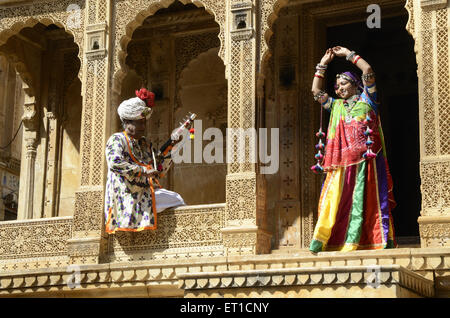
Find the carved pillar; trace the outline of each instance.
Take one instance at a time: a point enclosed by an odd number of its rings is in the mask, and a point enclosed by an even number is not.
[[[59,120],[54,112],[47,112],[45,116],[47,136],[46,141],[47,144],[45,165],[46,167],[45,188],[43,217],[46,218],[57,216],[55,214],[55,203],[57,178],[58,174],[57,167],[57,159],[58,147],[61,145],[58,145],[58,132]]]
[[[243,136],[238,134],[237,139],[233,142],[230,129],[242,129],[247,132],[256,128],[256,48],[257,44],[255,36],[254,23],[254,8],[255,4],[250,1],[243,2],[232,0],[230,4],[231,11],[229,15],[230,32],[229,47],[229,65],[228,111],[227,152],[228,156],[232,151],[237,151],[236,155],[229,156],[228,161],[228,168],[226,180],[226,201],[225,226],[222,230],[225,248],[228,254],[257,254],[270,252],[270,235],[259,226],[261,216],[258,212],[258,204],[257,199],[258,189],[257,164],[251,162],[250,158],[252,151],[256,151],[256,143],[252,144],[252,137],[245,143],[245,147],[241,149],[233,144],[238,145]]]
[[[81,185],[75,196],[75,206],[73,232],[73,237],[68,242],[68,251],[72,263],[88,263],[95,264],[100,262],[106,250],[106,240],[103,223],[103,212],[105,169],[104,149],[108,130],[109,86],[110,58],[108,54],[110,41],[111,1],[107,0],[88,0],[86,4],[87,10],[86,19],[84,60],[83,67],[83,85],[82,89],[83,103],[80,149],[81,165],[80,169],[81,177]]]
[[[418,218],[422,247],[450,247],[450,241],[450,115],[450,106],[449,51],[450,39],[449,35],[450,23],[450,10],[447,0],[427,0],[415,1],[409,0],[406,6],[411,18],[407,28],[415,39],[418,53],[419,103],[420,133],[420,165],[422,204],[421,216]]]
[[[62,146],[60,139],[60,132],[62,108],[62,98],[64,78],[64,72],[63,53],[57,45],[53,45],[48,57],[50,61],[49,65],[51,65],[50,72],[48,79],[48,103],[44,118],[44,124],[46,133],[45,158],[44,196],[43,199],[44,203],[42,213],[44,218],[56,217],[57,194],[59,190],[58,183],[60,171],[59,166],[59,151]]]
[[[25,176],[21,178],[20,192],[24,194],[20,196],[20,199],[18,213],[18,219],[33,219],[33,213],[34,190],[35,172],[35,162],[37,151],[37,141],[39,137],[39,124],[37,106],[35,97],[32,95],[31,90],[24,82],[23,87],[25,93],[23,121],[24,129],[23,139],[25,144],[24,148],[26,152],[25,155]]]
[[[274,57],[275,61],[276,95],[277,110],[279,118],[278,125],[280,129],[280,146],[279,195],[275,205],[277,227],[276,244],[278,248],[301,248],[301,210],[299,175],[299,159],[301,155],[299,151],[299,131],[300,127],[299,116],[300,108],[304,105],[299,105],[298,82],[298,41],[299,20],[296,12],[291,13],[285,8],[283,16],[278,19],[276,26],[276,37],[274,43],[275,48]]]

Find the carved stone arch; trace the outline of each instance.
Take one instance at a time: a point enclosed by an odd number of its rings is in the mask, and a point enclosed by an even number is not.
[[[29,71],[25,63],[22,62],[17,55],[13,54],[9,54],[5,52],[0,51],[0,55],[4,56],[8,61],[12,63],[14,68],[19,75],[22,81],[26,84],[28,88],[27,93],[30,96],[35,96],[35,92],[33,86],[32,74]]]
[[[179,98],[178,102],[178,106],[183,107],[181,98],[182,94],[183,85],[185,80],[186,74],[188,73],[200,63],[205,62],[205,59],[210,58],[211,54],[218,53],[219,49],[220,48],[212,48],[202,53],[201,53],[189,62],[187,66],[183,69],[180,75],[180,77],[177,83],[176,82],[177,88],[175,89],[179,92],[181,92],[176,96]],[[208,69],[211,79],[221,70],[212,69],[214,70]],[[226,106],[226,99],[224,105]],[[226,116],[226,110],[225,112],[225,118]],[[227,96],[225,95],[225,100]],[[225,71],[224,74],[225,76]]]
[[[196,113],[201,122],[195,123],[197,131],[201,135],[209,129],[215,129],[214,138],[217,149],[216,155],[221,152],[223,161],[218,156],[217,161],[206,163],[200,162],[196,165],[179,163],[173,167],[173,189],[185,198],[187,203],[192,205],[199,204],[205,204],[222,203],[226,201],[226,193],[225,189],[226,183],[227,166],[225,162],[226,150],[225,140],[227,123],[227,102],[228,88],[224,65],[218,54],[219,47],[215,47],[201,53],[194,57],[181,72],[177,85],[177,95],[179,99],[174,114],[174,122],[178,122],[189,112]],[[191,184],[196,184],[195,189],[185,183],[187,179],[191,180]],[[202,140],[202,149],[212,141]],[[216,134],[218,128],[221,132],[222,138]],[[191,162],[195,162],[195,156],[192,152]]]
[[[416,25],[416,20],[415,7],[414,0],[406,0],[405,8],[408,14],[408,19],[407,23],[405,27],[406,31],[410,34],[413,39],[414,43],[414,50],[416,57],[416,62],[419,66],[419,41],[418,36],[416,33],[417,28]]]
[[[113,29],[115,30],[114,36],[114,45],[113,68],[112,72],[113,76],[113,94],[116,99],[119,95],[122,82],[126,75],[128,68],[125,62],[127,55],[127,47],[132,38],[133,31],[140,27],[145,19],[153,15],[159,10],[168,7],[177,0],[150,0],[146,7],[142,5],[142,1],[136,0],[115,2],[114,15],[115,25]],[[224,48],[225,42],[224,38],[226,14],[224,2],[215,0],[178,0],[184,4],[192,3],[198,7],[203,7],[210,14],[214,16],[215,20],[219,25],[220,33],[219,31],[220,46],[219,55],[225,62],[224,53]]]
[[[262,4],[261,11],[261,17],[260,52],[261,63],[260,64],[261,67],[260,72],[261,74],[265,74],[266,68],[271,55],[271,52],[269,46],[270,40],[273,34],[272,28],[275,21],[278,17],[280,10],[288,4],[291,0],[264,0]]]
[[[0,46],[6,43],[10,37],[17,34],[23,29],[27,27],[31,28],[40,23],[46,26],[53,24],[63,29],[69,34],[73,36],[74,42],[78,48],[78,58],[81,63],[78,77],[82,82],[83,57],[85,1],[81,0],[64,0],[60,1],[54,1],[34,3],[15,7],[0,8],[0,38]],[[71,8],[76,8],[76,11],[72,11]]]
[[[261,11],[261,27],[260,50],[261,66],[260,73],[264,75],[267,70],[268,64],[272,53],[270,49],[270,41],[273,34],[273,25],[278,16],[281,9],[291,3],[296,1],[294,0],[263,0]],[[418,53],[416,32],[414,16],[414,0],[406,0],[405,8],[408,13],[408,22],[405,29],[410,33],[414,40],[415,44],[415,49],[416,57]]]
[[[415,29],[415,24],[414,5],[413,0],[406,0],[405,9],[407,10],[408,14],[408,21],[406,27],[405,27],[408,32],[413,38],[416,44],[417,42],[417,37],[415,33],[416,27]]]

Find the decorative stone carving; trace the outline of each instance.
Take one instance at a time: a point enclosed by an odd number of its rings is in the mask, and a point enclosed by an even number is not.
[[[421,242],[421,247],[450,247],[450,216],[421,216],[418,221],[419,223]]]
[[[88,60],[104,59],[107,53],[106,44],[106,38],[107,26],[106,22],[98,23],[99,24],[88,25],[86,29],[87,41],[88,50],[86,52],[86,56]]]
[[[66,241],[72,236],[72,217],[64,217],[62,218],[57,218],[23,221],[13,221],[0,223],[0,261],[5,260],[17,260],[29,258],[61,256],[67,255],[67,245]]]
[[[185,273],[177,275],[180,279],[179,286],[192,294],[198,296],[202,292],[211,294],[214,290],[219,293],[222,288],[222,294],[226,290],[232,294],[234,288],[252,288],[252,290],[259,287],[278,287],[277,291],[281,291],[280,287],[290,287],[297,286],[302,287],[318,285],[332,285],[336,288],[341,285],[345,285],[348,288],[353,285],[366,285],[373,280],[378,286],[385,285],[398,285],[412,290],[420,295],[427,297],[434,297],[434,283],[430,280],[426,279],[419,275],[398,265],[383,265],[381,266],[357,266],[309,268],[302,268],[255,270],[228,271],[209,273]],[[373,268],[377,270],[376,275],[371,270]]]
[[[239,2],[231,5],[231,38],[236,41],[245,40],[250,39],[253,35],[253,17],[252,2]]]
[[[82,154],[82,187],[77,191],[74,217],[0,223],[0,295],[32,294],[37,291],[73,295],[66,285],[68,277],[66,266],[70,263],[81,264],[107,262],[112,263],[80,266],[82,287],[74,294],[97,290],[98,294],[110,288],[118,290],[122,287],[143,288],[143,295],[148,296],[158,285],[170,289],[170,295],[182,296],[176,285],[178,278],[189,293],[199,295],[206,290],[234,288],[278,288],[292,286],[352,286],[365,283],[367,265],[396,265],[382,267],[381,282],[385,285],[401,286],[426,296],[432,296],[433,285],[399,266],[407,268],[428,277],[448,274],[450,265],[448,230],[448,173],[447,157],[450,153],[448,119],[448,11],[440,7],[435,11],[428,9],[444,1],[407,1],[410,18],[408,29],[416,36],[420,78],[422,149],[421,175],[422,179],[423,207],[420,228],[424,249],[398,249],[390,251],[359,251],[355,253],[319,253],[316,257],[300,251],[294,255],[252,255],[270,252],[270,234],[265,231],[266,190],[256,165],[249,163],[228,164],[227,189],[227,203],[215,206],[187,207],[163,212],[159,220],[159,233],[148,232],[131,235],[124,233],[107,237],[103,234],[103,190],[104,166],[98,159],[103,158],[105,135],[108,130],[105,112],[109,109],[110,68],[117,72],[116,61],[123,61],[130,52],[124,48],[142,19],[171,4],[174,0],[148,1],[138,0],[109,2],[105,0],[97,1],[79,2],[82,15],[80,29],[68,27],[80,49],[79,56],[84,57],[83,50],[87,48],[84,70],[91,74],[79,73],[84,88]],[[287,0],[264,0],[254,13],[261,15],[261,44],[253,36],[254,22],[248,14],[237,17],[241,8],[253,13],[250,2],[245,2],[244,7],[234,6],[239,1],[194,1],[212,12],[220,26],[218,55],[227,63],[228,93],[228,116],[220,112],[211,112],[211,117],[227,118],[229,127],[256,128],[257,108],[255,92],[262,100],[265,74],[260,74],[256,85],[256,72],[260,72],[257,51],[263,52],[263,60],[272,53],[267,50],[272,24]],[[0,44],[23,28],[38,23],[64,25],[64,19],[69,18],[70,12],[65,11],[68,1],[41,1],[0,9]],[[300,52],[302,56],[310,50],[314,24],[311,15],[332,14],[338,7],[348,10],[357,3],[363,8],[362,1],[322,1],[308,4],[300,20],[305,46]],[[31,170],[34,166],[39,113],[30,87],[24,107],[25,141]],[[313,213],[309,202],[316,202],[313,178],[300,177],[299,181],[306,190],[300,201],[302,217],[302,247],[307,246],[313,224]],[[304,119],[298,125],[312,131],[310,124],[317,114],[309,112],[309,92],[299,91],[299,98],[305,105]],[[114,59],[108,57],[106,50],[109,46],[105,22],[118,22],[110,29],[118,32],[113,37],[115,54]],[[227,14],[236,29],[225,34],[225,19]],[[306,57],[298,69],[308,70],[314,61]],[[310,81],[310,73],[301,71],[298,82]],[[294,183],[292,173],[280,179],[288,185]],[[304,149],[311,149],[312,140],[304,140]],[[244,19],[248,31],[236,28]],[[307,272],[308,267],[333,269]],[[115,17],[108,16],[110,6],[114,6]],[[292,147],[292,141],[286,138],[284,147]],[[289,116],[287,107],[283,116],[286,120]],[[286,159],[286,168],[292,167],[292,163]],[[437,68],[435,60],[441,61],[442,66]],[[383,5],[396,2],[381,0]],[[229,12],[225,10],[226,5],[233,6]]]
[[[25,207],[20,211],[24,214],[19,213],[18,218],[21,219],[33,219],[34,178],[35,180],[35,165],[37,141],[39,135],[38,128],[39,130],[39,125],[36,102],[34,97],[29,95],[30,91],[29,87],[23,82],[23,88],[25,92],[24,113],[22,119],[25,128],[24,137],[26,153],[25,156],[26,160],[25,165],[26,167],[24,180],[26,180],[25,188],[25,197],[21,197],[21,204]]]
[[[176,0],[154,0],[150,1],[136,0],[131,0],[127,1],[118,1],[114,3],[115,6],[114,11],[115,15],[114,20],[118,27],[113,29],[115,32],[113,72],[114,76],[114,92],[120,91],[121,83],[125,76],[127,68],[125,61],[128,44],[131,40],[133,32],[139,27],[146,18],[156,13],[159,9],[168,7]],[[206,0],[200,1],[182,1],[183,3],[192,2],[196,5],[205,7],[206,11],[214,15],[216,21],[219,25],[220,29],[219,37],[220,41],[220,49],[219,56],[225,61],[224,51],[225,49],[225,27],[226,13],[225,9],[226,5],[226,1]]]
[[[111,261],[138,260],[158,259],[162,258],[181,259],[187,259],[191,257],[208,256],[224,256],[222,232],[224,221],[224,212],[225,204],[212,204],[210,205],[203,205],[182,207],[162,212],[158,217],[158,228],[154,231],[145,231],[137,233],[117,232],[116,234],[108,236],[108,254]]]
[[[449,0],[420,0],[420,5],[423,10],[437,10],[441,9],[446,8],[448,1]]]
[[[83,59],[84,16],[85,1],[77,0],[64,0],[60,1],[44,1],[23,3],[15,6],[7,6],[0,8],[0,44],[4,43],[13,35],[17,33],[22,29],[26,27],[32,27],[40,22],[46,25],[54,24],[65,29],[74,36],[74,40],[79,49],[78,56],[82,63]],[[83,78],[82,71],[78,75],[81,82]]]

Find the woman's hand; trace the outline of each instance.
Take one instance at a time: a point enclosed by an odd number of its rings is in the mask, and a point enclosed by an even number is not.
[[[350,50],[344,47],[338,46],[334,47],[333,46],[332,50],[335,55],[340,57],[344,57],[348,56],[351,52]]]
[[[335,55],[333,51],[329,47],[325,53],[320,62],[321,65],[328,65],[333,59]]]

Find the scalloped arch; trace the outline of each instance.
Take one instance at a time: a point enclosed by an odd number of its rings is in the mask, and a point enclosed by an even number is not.
[[[182,106],[182,102],[180,99],[181,96],[185,78],[184,78],[186,74],[190,72],[191,70],[199,61],[208,56],[213,52],[216,52],[217,56],[218,55],[218,51],[220,50],[216,47],[217,48],[212,48],[206,51],[199,54],[188,63],[185,68],[181,71],[180,76],[177,83],[176,84],[176,88],[179,93],[177,96],[179,105]],[[224,71],[224,79],[225,77],[225,69]]]
[[[408,20],[405,28],[412,37],[414,39],[416,56],[418,52],[417,45],[417,37],[415,31],[415,27],[414,8],[414,4],[413,0],[406,0],[405,8],[408,13]]]
[[[263,7],[261,11],[262,28],[261,37],[261,49],[260,53],[261,59],[261,68],[260,73],[265,74],[267,70],[268,62],[272,54],[271,50],[269,46],[270,40],[273,34],[273,25],[278,16],[281,9],[289,4],[293,0],[263,0]],[[414,5],[413,0],[406,0],[404,8],[408,11],[408,21],[406,27],[406,29],[410,34],[413,38],[415,42],[415,51],[417,56],[417,44],[414,25]]]
[[[272,54],[269,47],[270,40],[273,34],[272,28],[275,21],[278,17],[280,10],[288,4],[291,0],[264,0],[263,6],[261,10],[261,18],[262,22],[261,39],[260,37],[261,45],[261,50],[260,54],[261,58],[261,73],[265,75],[266,68],[268,64],[269,59]]]
[[[35,96],[35,92],[33,88],[33,85],[32,76],[25,64],[25,63],[21,62],[17,56],[13,54],[8,54],[4,52],[0,51],[0,55],[6,57],[9,62],[13,64],[14,68],[17,72],[24,83],[26,83],[29,88],[28,92],[28,95],[32,97]]]
[[[13,24],[7,29],[0,31],[0,47],[7,43],[8,39],[17,34],[22,30],[29,27],[32,28],[40,23],[46,26],[53,24],[60,28],[64,29],[64,31],[72,36],[74,40],[74,44],[78,47],[78,58],[80,61],[80,69],[78,73],[78,77],[82,80],[81,75],[82,51],[80,48],[82,44],[76,42],[77,34],[66,28],[65,24],[55,19],[47,17],[39,19],[33,17],[29,17],[25,22],[21,21],[17,22]],[[27,67],[25,63],[23,63],[17,55],[13,54],[6,54],[0,50],[0,52],[5,56],[11,61],[12,61],[17,71],[22,79],[30,88],[30,92],[31,96],[35,96],[34,86],[35,86],[32,80],[32,76]]]
[[[127,47],[132,37],[133,32],[142,25],[143,21],[154,14],[159,10],[168,7],[177,0],[155,0],[150,5],[146,4],[145,9],[138,9],[143,7],[144,1],[136,0],[116,3],[115,13],[116,29],[114,44],[114,51],[113,92],[120,95],[120,88],[128,70],[129,69],[125,62],[127,55]],[[224,41],[225,7],[222,1],[212,0],[178,0],[185,5],[191,3],[199,7],[203,7],[209,14],[213,15],[215,20],[218,24],[220,29],[219,38],[221,43],[219,53],[220,58],[224,61]],[[125,20],[130,18],[130,11],[132,16],[130,23]],[[127,12],[127,15],[117,13]]]

